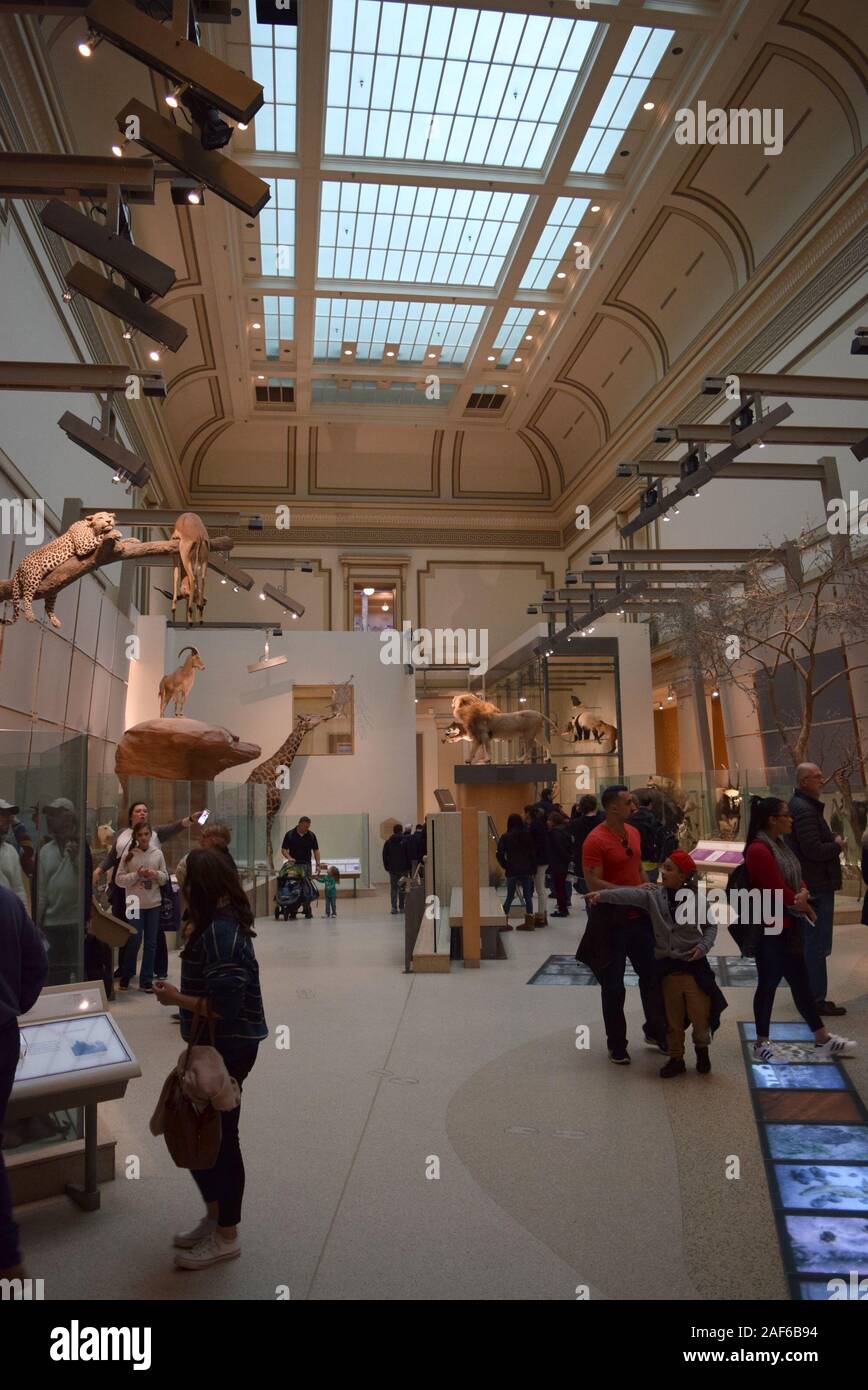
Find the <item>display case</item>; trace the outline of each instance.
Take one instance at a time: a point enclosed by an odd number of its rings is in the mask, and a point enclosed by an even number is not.
[[[24,893],[30,912],[46,939],[49,962],[48,984],[62,984],[81,980],[83,974],[86,889],[89,838],[86,793],[87,740],[84,736],[29,729],[0,731],[0,797],[19,810],[0,819],[2,838],[18,852]]]
[[[370,840],[369,819],[367,814],[313,814],[311,828],[318,841],[322,869],[331,864],[336,865],[342,872],[341,889],[352,886],[354,892],[359,888],[366,889],[370,887]],[[274,821],[273,840],[275,847],[275,865],[278,869],[283,861],[280,848],[285,835],[296,827],[299,812],[287,810]]]

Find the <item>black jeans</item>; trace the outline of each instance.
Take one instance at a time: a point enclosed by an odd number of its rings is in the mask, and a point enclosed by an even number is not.
[[[228,1227],[237,1225],[240,1220],[245,1181],[245,1173],[239,1138],[240,1105],[235,1110],[221,1112],[222,1139],[216,1163],[210,1170],[190,1170],[205,1202],[218,1204],[218,1225]],[[238,1081],[240,1088],[254,1066],[258,1052],[259,1042],[240,1039],[218,1040],[214,1043],[223,1058],[230,1075]]]
[[[628,957],[639,979],[639,989],[645,1015],[644,1033],[646,1037],[665,1046],[666,1032],[665,1015],[659,979],[655,962],[653,932],[649,920],[633,921],[610,929],[608,938],[611,951],[611,959],[600,975],[602,1009],[609,1050],[619,1050],[627,1047],[627,1034],[624,1007],[625,1000],[624,971]]]
[[[801,927],[787,925],[779,935],[762,934],[757,950],[756,959],[758,984],[753,1003],[757,1039],[768,1039],[775,994],[782,978],[786,980],[790,988],[794,1004],[809,1027],[815,1032],[824,1026],[816,1007],[801,940]]]
[[[5,1114],[20,1054],[20,1041],[18,1023],[14,1020],[0,1029],[0,1269],[9,1269],[21,1263],[21,1256],[18,1244],[18,1229],[13,1220],[10,1191],[2,1154],[2,1142]]]

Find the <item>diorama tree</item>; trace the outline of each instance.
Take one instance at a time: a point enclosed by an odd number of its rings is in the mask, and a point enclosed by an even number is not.
[[[868,640],[868,558],[855,555],[847,541],[806,532],[774,553],[759,553],[737,572],[711,573],[696,593],[685,593],[683,600],[660,615],[660,634],[676,641],[714,681],[729,679],[745,692],[759,715],[762,700],[793,767],[806,760],[820,696],[850,673],[868,667],[868,662],[848,665],[847,646]],[[783,703],[780,677],[787,669],[793,671],[800,697],[797,710]],[[820,657],[835,646],[843,654],[841,668],[830,675],[823,673]],[[863,753],[853,732],[853,766],[861,764]]]

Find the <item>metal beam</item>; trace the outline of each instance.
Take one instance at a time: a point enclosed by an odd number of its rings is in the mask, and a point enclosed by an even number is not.
[[[638,570],[622,571],[599,569],[582,571],[580,576],[583,583],[596,585],[601,583],[616,584],[629,580],[645,580],[652,583],[693,584],[715,578],[713,571],[673,570],[658,571]]]
[[[747,478],[758,480],[815,481],[822,482],[825,475],[820,464],[769,464],[762,462],[732,462],[720,471],[726,479]],[[640,460],[630,462],[636,469],[635,477],[681,478],[682,463],[678,460]]]
[[[141,157],[129,158],[0,152],[0,197],[41,199],[55,196],[76,201],[95,198],[106,199],[111,188],[120,187],[126,204],[154,204],[155,176],[153,160]]]
[[[767,444],[780,444],[790,446],[848,446],[858,442],[864,433],[864,428],[848,428],[825,426],[792,426],[779,428],[772,426],[761,434],[761,441]],[[672,442],[715,443],[729,444],[737,437],[728,424],[677,424],[660,427],[660,432],[667,431],[672,435]],[[756,444],[742,446],[743,448],[756,447]]]
[[[254,584],[252,576],[211,552],[208,561],[209,567],[234,584],[246,591],[250,590]]]
[[[854,378],[776,374],[742,374],[734,373],[741,395],[757,393],[773,397],[788,396],[802,398],[868,400],[868,380]],[[718,395],[724,390],[727,378],[723,376],[706,376],[703,381],[702,394]]]
[[[144,529],[174,526],[180,511],[127,508],[113,508],[117,526],[127,525]],[[241,526],[241,515],[235,512],[200,511],[196,513],[208,529],[223,527],[232,528]],[[80,519],[92,514],[100,508],[96,506],[87,507],[81,505],[79,513]]]
[[[705,550],[697,548],[676,548],[659,549],[628,549],[601,551],[610,564],[659,563],[690,563],[694,561],[715,564],[739,564],[760,558],[776,559],[783,553],[780,547],[760,548],[717,548]]]
[[[662,496],[652,505],[642,509],[637,516],[619,529],[621,536],[627,537],[642,529],[658,517],[666,514],[674,504],[711,480],[732,460],[772,433],[777,425],[792,414],[792,408],[785,401],[763,417],[733,431],[730,426],[723,426],[729,440],[725,448],[712,458],[707,459],[684,480],[680,481],[666,496]]]
[[[142,392],[145,396],[166,396],[166,386],[161,372],[125,365],[100,365],[77,363],[59,363],[8,361],[0,361],[0,390],[78,391],[95,394],[126,390],[129,378],[134,377],[140,380]]]
[[[215,621],[204,623],[188,623],[176,620],[167,620],[166,627],[172,629],[201,632],[211,630],[244,630],[273,632],[278,628],[282,629],[283,625],[282,620],[278,619],[270,622],[247,622]],[[277,635],[284,635],[282,631]]]

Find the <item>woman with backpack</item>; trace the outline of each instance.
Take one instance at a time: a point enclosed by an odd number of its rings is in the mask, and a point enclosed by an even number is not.
[[[180,989],[168,983],[158,982],[154,990],[161,1005],[181,1008],[181,1036],[189,1042],[194,1020],[207,1020],[208,1027],[198,1037],[206,1044],[213,1026],[213,1044],[240,1089],[256,1062],[260,1043],[267,1035],[256,956],[253,947],[253,914],[230,855],[218,850],[194,849],[187,856],[185,888],[190,927],[183,951]],[[195,1270],[240,1256],[239,1224],[245,1181],[245,1174],[239,1138],[240,1107],[221,1113],[222,1137],[217,1159],[212,1169],[191,1171],[206,1205],[206,1214],[192,1229],[175,1234],[176,1266]]]
[[[767,1064],[782,1060],[770,1040],[771,1015],[777,989],[782,978],[788,983],[797,1009],[814,1034],[816,1055],[851,1056],[857,1051],[857,1043],[827,1031],[817,1008],[810,985],[804,954],[805,919],[815,920],[808,889],[802,879],[800,862],[785,840],[792,828],[792,818],[787,802],[775,797],[752,797],[744,863],[750,888],[774,892],[783,910],[776,913],[772,929],[758,923],[756,958],[758,983],[753,1002],[756,1031],[753,1053],[754,1061]]]

